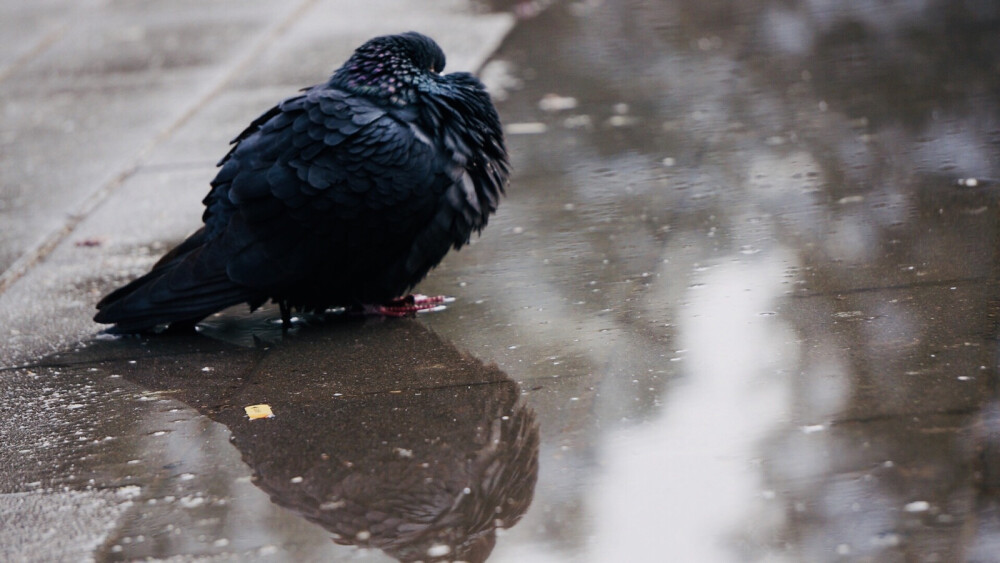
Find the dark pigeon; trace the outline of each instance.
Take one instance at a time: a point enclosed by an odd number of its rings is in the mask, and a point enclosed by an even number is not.
[[[401,300],[447,253],[468,243],[473,232],[480,232],[495,211],[510,173],[499,118],[482,83],[470,73],[439,74],[445,66],[445,54],[432,39],[415,32],[371,38],[325,83],[304,90],[264,113],[234,140],[205,200],[204,226],[158,261],[150,272],[111,293],[99,302],[95,322],[113,324],[108,332],[127,333],[191,326],[214,312],[245,301],[254,310],[270,299],[279,304],[286,326],[292,310],[319,312],[334,307],[398,314],[433,305],[436,299]]]

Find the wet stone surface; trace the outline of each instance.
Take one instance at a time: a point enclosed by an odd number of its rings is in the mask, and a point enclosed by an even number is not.
[[[116,529],[95,552],[108,561],[193,553],[243,558],[280,554],[297,560],[345,557],[336,544],[378,549],[401,560],[483,560],[493,548],[498,530],[514,526],[530,505],[538,470],[539,433],[533,412],[524,405],[518,385],[497,368],[464,354],[415,320],[389,322],[332,321],[319,328],[285,336],[269,322],[257,326],[247,347],[198,335],[165,337],[153,341],[105,340],[9,374],[8,399],[42,392],[49,397],[43,412],[16,412],[14,424],[27,432],[4,437],[4,458],[39,467],[28,491],[5,497],[21,511],[25,502],[73,507],[82,496],[102,505]],[[249,419],[246,406],[268,404],[272,418]],[[28,435],[28,428],[49,427],[53,436]],[[10,556],[31,556],[14,544],[5,548]],[[242,331],[255,321],[242,318]]]
[[[988,29],[998,21],[994,8],[939,3],[874,9],[760,2],[578,3],[558,6],[519,27],[492,64],[509,88],[502,107],[519,171],[506,207],[484,239],[427,283],[477,307],[427,318],[428,325],[481,358],[494,360],[525,388],[542,425],[542,456],[536,498],[505,555],[534,553],[540,544],[557,560],[601,560],[990,561],[996,554],[996,406],[997,184],[998,168],[997,39]]]
[[[0,512],[23,514],[33,525],[0,529],[0,558],[29,558],[38,545],[55,545],[70,559],[389,560],[598,561],[995,561],[1000,550],[1000,404],[997,400],[998,207],[1000,162],[1000,11],[987,1],[832,5],[800,2],[584,2],[496,4],[523,17],[483,72],[498,99],[516,172],[507,198],[480,240],[445,259],[419,290],[457,297],[444,311],[403,320],[305,319],[282,335],[271,307],[250,315],[238,308],[207,320],[199,334],[145,339],[90,339],[59,354],[0,371],[0,401],[8,412],[0,437]],[[250,420],[244,408],[269,404],[274,418]],[[87,283],[110,289],[119,271]],[[178,141],[165,146],[187,158]]]

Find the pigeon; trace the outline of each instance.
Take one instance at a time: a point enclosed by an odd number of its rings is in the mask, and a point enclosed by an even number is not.
[[[327,82],[304,89],[265,112],[233,140],[204,201],[203,226],[160,259],[147,274],[108,294],[97,305],[96,322],[114,325],[105,332],[122,334],[192,327],[210,314],[243,302],[253,311],[270,300],[279,305],[284,328],[289,326],[292,311],[316,313],[335,308],[395,317],[438,306],[443,298],[407,295],[452,248],[459,249],[486,226],[507,186],[510,168],[499,117],[483,84],[470,72],[443,74],[445,54],[433,39],[416,32],[376,37],[362,44]]]

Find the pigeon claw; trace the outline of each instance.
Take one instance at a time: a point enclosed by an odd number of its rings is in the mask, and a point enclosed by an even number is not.
[[[356,312],[363,315],[399,318],[404,317],[411,317],[421,312],[439,311],[446,308],[445,304],[453,302],[454,298],[443,296],[428,296],[420,294],[412,294],[381,304],[364,304]]]

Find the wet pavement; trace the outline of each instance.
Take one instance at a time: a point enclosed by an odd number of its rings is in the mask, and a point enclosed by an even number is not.
[[[419,290],[456,297],[446,310],[403,320],[307,319],[283,336],[269,307],[251,316],[239,308],[207,320],[198,335],[145,339],[98,338],[89,313],[100,293],[143,269],[194,225],[213,159],[248,116],[342,59],[357,37],[317,15],[343,9],[339,2],[306,2],[280,18],[268,2],[243,18],[260,53],[241,51],[238,28],[220,35],[241,55],[215,63],[185,55],[194,94],[170,64],[143,71],[189,97],[167,96],[176,111],[152,126],[104,106],[120,120],[95,121],[93,154],[97,191],[65,187],[52,157],[5,93],[3,214],[5,270],[0,315],[10,335],[0,376],[0,560],[168,560],[815,561],[1000,561],[1000,405],[997,394],[998,215],[1000,144],[1000,10],[991,2],[613,2],[580,2],[496,3],[492,14],[444,1],[434,8],[481,30],[458,33],[444,48],[460,66],[463,46],[479,45],[464,65],[481,69],[499,101],[516,172],[509,193],[483,236],[434,270]],[[66,21],[31,15],[39,24],[32,48],[0,53],[0,89],[31,92],[31,83],[14,80],[58,48]],[[8,196],[15,174],[25,186],[49,181],[48,200]],[[134,31],[141,59],[170,48]],[[36,76],[38,112],[59,94]],[[93,70],[92,87],[123,76],[110,65]],[[274,418],[249,420],[244,408],[269,404]],[[323,51],[328,25],[348,38]],[[49,80],[72,80],[73,73],[39,71]],[[84,214],[58,222],[80,200]],[[25,220],[36,207],[45,220]]]
[[[300,560],[356,559],[355,554],[336,544],[380,550],[401,560],[421,560],[429,553],[451,560],[483,560],[493,547],[497,532],[515,524],[529,507],[538,471],[539,434],[533,413],[522,403],[518,385],[497,368],[463,353],[415,319],[373,323],[356,319],[332,320],[319,330],[302,330],[285,337],[273,323],[242,318],[241,328],[225,327],[225,337],[254,330],[247,346],[194,335],[166,337],[153,343],[136,340],[98,341],[83,349],[45,359],[44,365],[11,374],[6,383],[15,389],[29,389],[38,378],[62,381],[40,412],[21,410],[14,418],[28,426],[28,418],[70,415],[38,446],[17,451],[22,462],[36,467],[28,493],[8,496],[8,509],[24,510],[26,504],[62,489],[63,502],[82,503],[67,491],[86,490],[88,504],[119,504],[113,536],[92,552],[98,560],[128,560],[173,555]],[[249,419],[246,406],[268,404],[272,418]],[[8,555],[31,556],[16,545]]]

